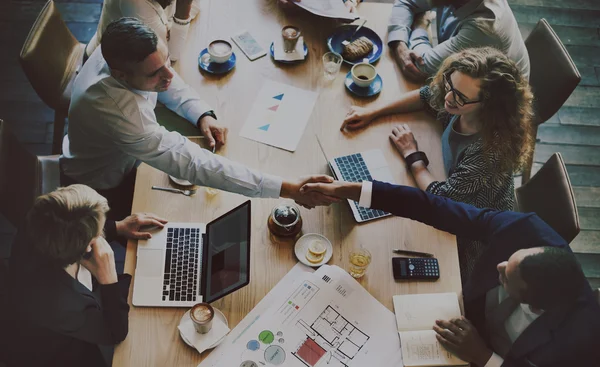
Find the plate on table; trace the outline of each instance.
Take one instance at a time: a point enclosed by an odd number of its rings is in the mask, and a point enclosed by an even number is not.
[[[217,317],[223,321],[228,328],[228,322],[226,318],[222,312],[218,309],[213,307],[213,308],[215,312],[215,317]],[[179,325],[180,325],[185,321],[189,320],[190,318],[190,310],[188,310],[182,317]],[[225,339],[227,335],[224,336],[224,337],[218,340],[206,349],[211,349],[216,347],[217,346]],[[183,341],[189,346],[193,348],[194,348],[194,345],[187,340],[183,335],[181,331],[179,331],[180,336]]]
[[[275,59],[274,46],[274,42],[272,42],[270,46],[270,54],[273,60],[277,62],[287,64],[291,64],[300,63],[305,61],[308,55],[308,48],[305,41],[303,46],[304,48],[304,59],[300,60],[294,60],[290,61],[286,60],[277,60]]]
[[[224,74],[229,72],[235,67],[236,63],[236,56],[233,51],[231,57],[227,61],[223,63],[219,63],[211,62],[207,47],[200,52],[198,59],[198,64],[200,68],[206,72],[213,74]]]
[[[351,72],[348,72],[345,79],[345,85],[348,90],[353,94],[360,97],[371,97],[376,95],[380,93],[383,86],[383,82],[381,77],[378,73],[377,75],[372,83],[367,87],[361,87],[355,84],[352,78]]]
[[[169,175],[169,179],[174,183],[180,186],[189,187],[194,185],[190,182],[186,180],[177,178],[173,176]]]
[[[355,35],[352,40],[355,40],[363,36],[368,38],[373,44],[373,50],[368,54],[354,61],[344,59],[344,62],[351,65],[362,62],[366,58],[371,65],[380,58],[383,50],[383,40],[373,30],[367,27],[363,26]],[[335,52],[341,55],[343,51],[343,47],[342,42],[349,39],[359,25],[344,25],[335,29],[334,33],[327,38],[327,45],[330,51]]]
[[[299,238],[295,245],[294,251],[297,258],[300,262],[308,266],[313,267],[318,267],[322,265],[327,263],[331,259],[333,252],[333,248],[331,242],[325,237],[319,234],[313,233],[308,233]],[[318,241],[322,245],[318,245],[320,250],[319,252],[323,251],[323,255],[321,260],[317,262],[310,262],[307,258],[307,254],[309,254],[309,248],[314,241]]]

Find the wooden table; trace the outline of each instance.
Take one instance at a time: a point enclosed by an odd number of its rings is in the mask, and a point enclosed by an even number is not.
[[[418,87],[404,81],[386,49],[376,66],[385,83],[380,97],[365,100],[355,98],[344,89],[343,80],[349,68],[344,66],[334,83],[324,83],[321,57],[326,51],[325,40],[337,23],[309,15],[287,17],[279,11],[274,2],[259,0],[208,0],[202,3],[200,18],[194,22],[189,33],[187,50],[176,66],[183,78],[199,92],[214,108],[220,120],[230,128],[228,143],[221,154],[256,169],[288,178],[295,178],[306,174],[329,173],[315,137],[317,133],[330,157],[376,148],[381,148],[398,184],[415,185],[399,155],[389,142],[388,136],[395,123],[408,123],[430,160],[430,169],[435,177],[444,179],[440,139],[442,128],[423,112],[385,118],[359,134],[345,134],[339,131],[339,127],[350,106],[377,103]],[[328,207],[302,211],[304,222],[303,233],[321,233],[333,242],[334,254],[329,263],[348,269],[348,251],[359,244],[369,249],[373,256],[367,275],[359,281],[378,300],[393,311],[392,296],[396,294],[461,291],[461,286],[455,237],[422,224],[405,219],[389,217],[364,224],[356,224],[346,202]],[[320,92],[319,98],[297,150],[292,153],[239,137],[239,132],[253,103],[256,93],[266,79],[290,84],[297,87]],[[196,366],[206,354],[200,355],[180,339],[177,326],[186,309],[168,308],[141,308],[132,306],[129,316],[129,336],[115,349],[114,366]],[[252,199],[252,231],[251,284],[214,303],[228,317],[230,328],[234,327],[296,263],[292,243],[271,238],[266,225],[270,210],[282,199]],[[285,24],[294,24],[301,28],[309,48],[308,60],[300,65],[276,65],[268,55],[251,63],[236,46],[237,66],[230,74],[218,77],[199,73],[196,56],[214,38],[228,39],[237,30],[248,29],[266,48]],[[152,185],[169,186],[167,175],[143,164],[138,171],[132,212],[153,212],[172,221],[208,222],[246,200],[243,196],[222,192],[211,198],[201,189],[193,198],[151,190]],[[437,282],[395,282],[392,275],[392,248],[410,249],[434,253],[440,262],[441,276]],[[368,19],[367,25],[375,30],[384,40],[391,5],[366,3],[360,6],[360,13]],[[125,270],[134,275],[137,242],[129,242]]]

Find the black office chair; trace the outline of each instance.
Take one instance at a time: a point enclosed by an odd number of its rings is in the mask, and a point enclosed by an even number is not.
[[[551,157],[537,173],[524,185],[516,189],[516,199],[518,211],[523,212],[534,212],[569,243],[575,238],[580,231],[579,217],[574,195],[566,168],[564,162],[560,153],[555,153]]]
[[[572,93],[581,80],[581,76],[575,64],[561,41],[545,19],[541,19],[525,41],[530,61],[530,85],[534,94],[535,126],[534,133],[537,137],[537,127],[546,121],[557,112]],[[533,161],[533,154],[522,174],[522,183],[525,184],[530,178]]]

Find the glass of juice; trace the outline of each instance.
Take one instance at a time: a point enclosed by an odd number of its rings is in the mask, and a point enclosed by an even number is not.
[[[349,255],[350,267],[349,271],[350,275],[356,278],[361,278],[365,273],[371,261],[371,253],[367,250],[361,247],[357,249],[352,250]]]

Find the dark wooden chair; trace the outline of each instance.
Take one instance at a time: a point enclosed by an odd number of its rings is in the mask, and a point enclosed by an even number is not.
[[[53,1],[49,0],[36,19],[22,48],[19,59],[26,76],[40,98],[55,111],[52,150],[52,154],[60,154],[65,122],[67,117],[71,96],[72,85],[76,75],[82,64],[85,46],[76,39],[67,27]]]
[[[535,126],[535,133],[537,137],[537,127],[548,120],[557,112],[572,93],[581,80],[581,76],[575,64],[560,39],[545,19],[541,19],[525,41],[529,56],[531,69],[529,82],[534,94]],[[533,154],[522,174],[522,183],[524,184],[530,179],[533,160]]]
[[[516,189],[516,198],[518,211],[523,212],[534,212],[550,226],[569,243],[576,237],[580,230],[579,217],[574,195],[566,168],[564,162],[560,153],[555,153],[551,157],[544,165],[526,184]]]

